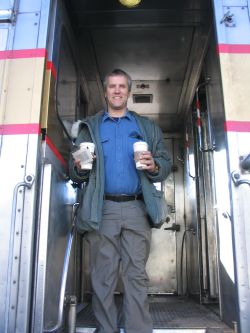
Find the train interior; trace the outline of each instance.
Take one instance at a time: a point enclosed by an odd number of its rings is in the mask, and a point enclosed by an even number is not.
[[[64,0],[60,5],[57,19],[63,21],[61,37],[55,43],[58,50],[58,62],[56,92],[57,115],[64,130],[62,137],[54,125],[56,121],[51,112],[48,123],[48,135],[58,141],[61,154],[66,156],[72,147],[66,142],[73,141],[71,127],[73,123],[104,108],[105,104],[102,82],[105,74],[115,68],[121,68],[131,75],[133,82],[128,108],[154,120],[162,129],[173,164],[172,172],[163,184],[156,184],[164,190],[169,210],[168,216],[161,229],[153,229],[151,251],[147,266],[149,281],[149,297],[155,332],[234,332],[235,312],[234,276],[230,246],[227,254],[222,251],[223,231],[218,227],[219,215],[216,204],[221,195],[226,202],[229,196],[219,185],[227,170],[225,151],[226,147],[223,126],[224,115],[219,60],[216,50],[216,37],[211,0],[142,0],[137,7],[129,8],[124,6],[117,0],[100,1],[96,0]],[[66,216],[72,216],[70,204],[66,215],[60,212],[56,199],[61,188],[57,173],[51,179],[56,183],[51,192],[51,207],[55,208],[50,218],[47,260],[44,325],[48,330],[57,320],[63,262],[70,221],[63,222]],[[97,324],[91,308],[91,284],[89,274],[89,254],[88,244],[83,235],[75,234],[67,278],[66,296],[77,296],[76,332],[93,332]],[[118,309],[122,307],[123,286],[120,279],[115,292]],[[72,196],[78,200],[78,188],[70,185]],[[230,238],[230,227],[224,215],[225,229]],[[119,316],[119,325],[123,330],[123,318]],[[54,36],[59,28],[59,23],[53,31]]]

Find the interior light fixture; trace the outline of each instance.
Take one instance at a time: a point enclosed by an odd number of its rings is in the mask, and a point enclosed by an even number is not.
[[[135,7],[142,1],[140,0],[119,0],[120,3],[125,6],[129,8]]]

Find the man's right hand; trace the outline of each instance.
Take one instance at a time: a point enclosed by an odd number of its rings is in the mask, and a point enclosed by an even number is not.
[[[74,160],[74,164],[77,169],[77,171],[81,171],[81,167],[80,160]]]

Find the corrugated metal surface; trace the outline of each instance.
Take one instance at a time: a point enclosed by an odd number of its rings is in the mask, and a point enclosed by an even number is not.
[[[154,329],[169,329],[173,329],[177,330],[185,329],[185,333],[189,330],[194,332],[198,329],[202,332],[206,332],[205,329],[209,329],[211,333],[216,329],[218,333],[221,332],[230,331],[230,328],[223,324],[218,316],[213,312],[207,308],[196,303],[190,299],[186,298],[181,298],[173,296],[166,297],[161,296],[159,297],[154,297],[150,298],[150,310],[153,320],[153,325]],[[77,321],[77,332],[83,332],[82,328],[95,328],[97,323],[93,314],[90,303],[79,313]],[[121,317],[122,302],[120,298],[117,298],[117,303],[119,315],[119,323],[120,327],[123,327],[123,321]]]

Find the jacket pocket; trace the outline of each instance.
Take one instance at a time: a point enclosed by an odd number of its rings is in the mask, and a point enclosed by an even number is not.
[[[160,228],[162,225],[166,220],[168,213],[168,208],[166,200],[164,196],[164,192],[156,189],[153,192],[154,212],[154,216],[150,216],[152,217],[150,223],[152,227],[156,228]]]
[[[102,138],[101,142],[103,150],[104,157],[107,157],[108,155],[108,151],[111,149],[110,144],[110,138],[106,137],[104,138]]]

